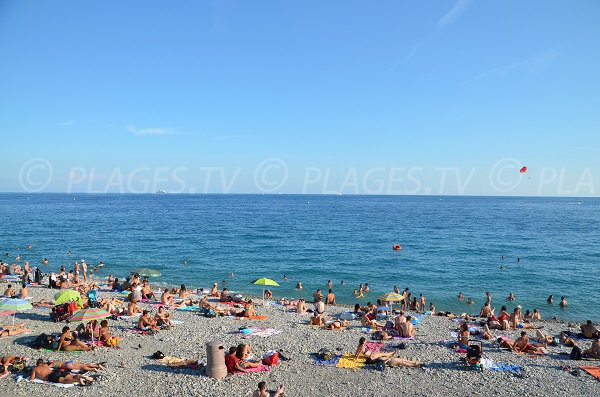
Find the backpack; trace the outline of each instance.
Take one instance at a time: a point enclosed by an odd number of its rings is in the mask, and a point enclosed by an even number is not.
[[[573,360],[581,360],[582,358],[582,353],[581,349],[577,346],[574,346],[570,354],[570,359]]]

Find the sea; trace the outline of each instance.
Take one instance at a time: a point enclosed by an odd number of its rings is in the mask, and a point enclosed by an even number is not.
[[[600,198],[421,196],[375,196],[184,194],[64,194],[1,193],[0,198],[0,253],[3,262],[37,265],[45,272],[56,271],[63,265],[71,268],[76,260],[85,259],[90,268],[101,261],[105,264],[94,274],[101,279],[111,274],[122,279],[139,266],[159,269],[162,275],[151,280],[161,286],[185,284],[189,288],[208,288],[215,282],[236,292],[260,295],[263,287],[250,283],[261,276],[273,279],[280,286],[269,287],[276,297],[311,299],[317,288],[327,292],[330,279],[339,304],[364,304],[397,287],[401,290],[408,287],[415,297],[422,293],[438,310],[477,313],[484,302],[486,291],[491,291],[493,307],[522,305],[523,310],[538,308],[543,316],[576,321],[600,321]],[[352,292],[367,282],[371,290],[359,299]],[[562,309],[558,304],[564,295],[569,305]],[[554,295],[555,304],[547,304],[548,295]],[[510,302],[505,299],[512,292],[517,300]],[[393,244],[401,244],[402,250],[392,250]],[[464,293],[465,301],[456,299],[459,292]],[[303,283],[303,290],[295,289],[297,282]],[[40,264],[43,257],[48,259],[48,265]],[[469,296],[474,303],[467,306]]]

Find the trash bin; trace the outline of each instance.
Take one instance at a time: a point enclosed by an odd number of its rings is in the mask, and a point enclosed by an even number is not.
[[[208,377],[217,379],[221,379],[227,377],[227,368],[225,364],[225,351],[222,343],[218,341],[211,341],[206,344],[207,354],[207,360],[206,373]]]

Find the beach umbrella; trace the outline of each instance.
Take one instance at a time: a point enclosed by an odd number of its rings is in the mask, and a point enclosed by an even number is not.
[[[384,301],[392,303],[391,304],[391,308],[393,311],[393,304],[394,302],[398,302],[404,300],[404,296],[400,294],[398,294],[394,292],[391,292],[384,294],[380,299]]]
[[[81,300],[81,296],[79,292],[74,290],[68,289],[70,290],[64,290],[59,292],[55,294],[54,299],[55,297],[55,305],[60,305],[68,302],[75,301],[79,301]]]
[[[279,284],[275,281],[271,279],[263,277],[255,280],[250,283],[256,285],[269,286],[279,286]],[[264,300],[264,298],[265,288],[263,288],[263,293],[262,295]]]
[[[156,269],[146,268],[138,268],[131,271],[131,272],[135,274],[138,274],[143,277],[157,277],[161,276],[161,274],[160,270]]]
[[[29,301],[25,299],[21,299],[5,298],[0,301],[0,312],[13,312],[13,327],[14,325],[16,312],[26,311],[32,309],[33,307]]]
[[[102,308],[86,308],[75,311],[69,319],[70,322],[81,322],[102,319],[106,318],[111,316],[111,313]],[[93,331],[92,333],[92,344],[94,340]]]

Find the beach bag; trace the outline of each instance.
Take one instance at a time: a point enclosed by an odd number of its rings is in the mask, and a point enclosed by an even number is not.
[[[119,344],[119,339],[115,337],[110,337],[110,338],[106,340],[105,345],[111,347],[117,347]]]
[[[266,352],[262,360],[262,364],[269,366],[273,366],[277,365],[279,358],[279,353],[274,351],[268,351],[270,352]]]
[[[323,360],[330,360],[335,356],[333,352],[327,349],[323,348],[321,349],[320,349],[318,353],[318,357]]]
[[[30,346],[35,349],[52,349],[53,347],[53,337],[50,335],[43,333],[41,335],[37,336],[35,340],[32,342]]]
[[[582,358],[582,353],[581,349],[577,346],[574,346],[570,354],[570,359],[573,360],[581,360]]]

